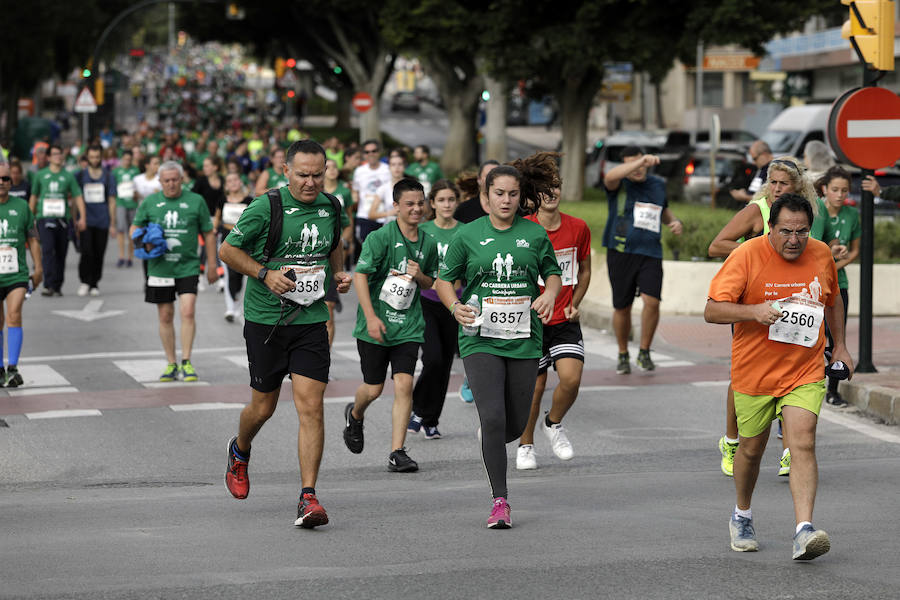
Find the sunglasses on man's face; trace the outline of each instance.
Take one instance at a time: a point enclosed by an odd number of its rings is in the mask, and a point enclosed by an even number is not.
[[[11,177],[7,175],[8,176],[0,176],[0,182],[11,182],[12,178]]]

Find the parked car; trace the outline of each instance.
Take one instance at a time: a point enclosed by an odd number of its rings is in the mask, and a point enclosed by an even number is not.
[[[748,161],[743,150],[734,147],[721,149],[716,152],[715,172],[716,182],[716,207],[736,206],[730,194],[730,190],[746,188],[755,170],[755,166]],[[684,195],[686,200],[690,202],[709,204],[711,200],[711,185],[712,181],[709,149],[702,146],[693,152],[684,168]]]
[[[408,111],[409,112],[420,112],[420,101],[416,93],[405,91],[395,93],[391,100],[390,108],[392,112]]]
[[[640,146],[648,153],[659,154],[665,145],[666,137],[665,133],[635,131],[619,133],[599,141],[587,153],[585,169],[585,185],[593,187],[602,187],[604,174],[622,162],[622,151],[629,146]]]

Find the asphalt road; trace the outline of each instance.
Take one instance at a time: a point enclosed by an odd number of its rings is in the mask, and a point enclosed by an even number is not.
[[[153,308],[141,301],[139,269],[119,270],[109,265],[99,300],[75,297],[75,267],[69,268],[64,298],[33,297],[25,306],[25,348],[20,366],[28,384],[17,397],[0,392],[0,492],[0,598],[447,598],[896,598],[900,583],[897,555],[896,489],[900,488],[900,435],[897,430],[825,408],[819,431],[820,487],[815,524],[831,533],[833,550],[807,565],[790,561],[793,520],[787,480],[775,476],[780,449],[774,443],[766,455],[753,508],[762,551],[741,555],[728,549],[727,519],[734,502],[733,483],[719,472],[716,441],[720,435],[727,364],[660,342],[655,352],[657,371],[615,376],[615,347],[606,332],[586,329],[587,365],[582,392],[566,423],[577,454],[571,462],[557,461],[543,438],[537,439],[538,471],[515,472],[514,446],[510,446],[510,496],[514,527],[506,532],[485,529],[491,500],[475,437],[476,411],[454,396],[462,371],[458,362],[441,424],[442,440],[408,439],[409,454],[421,464],[418,474],[388,473],[390,397],[378,401],[367,414],[365,453],[352,456],[341,441],[342,407],[361,379],[350,332],[355,312],[352,297],[339,317],[332,373],[326,400],[326,449],[317,490],[332,523],[311,532],[293,527],[299,483],[295,452],[297,419],[288,398],[254,443],[250,498],[237,502],[223,488],[225,444],[235,431],[240,405],[249,395],[240,326],[224,322],[222,297],[212,289],[200,294],[195,360],[202,384],[154,385],[163,366]],[[123,312],[83,322],[58,311],[88,313]]]

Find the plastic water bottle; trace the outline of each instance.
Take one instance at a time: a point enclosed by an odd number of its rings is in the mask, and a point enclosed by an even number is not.
[[[464,304],[468,306],[472,307],[475,313],[476,321],[481,312],[480,302],[477,294],[472,294],[468,301]],[[461,326],[464,335],[469,336],[474,336],[479,334],[479,326],[474,324],[469,326],[463,325]]]

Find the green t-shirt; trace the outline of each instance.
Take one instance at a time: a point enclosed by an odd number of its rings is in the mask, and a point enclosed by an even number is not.
[[[127,209],[137,209],[137,203],[134,199],[134,194],[135,190],[132,179],[140,173],[138,167],[133,166],[126,169],[122,167],[117,167],[112,170],[112,173],[115,178],[117,186],[117,191],[116,204]]]
[[[441,270],[440,279],[447,281],[464,280],[468,282],[461,299],[466,302],[474,293],[480,301],[484,323],[476,336],[459,334],[460,357],[482,352],[515,359],[532,359],[542,357],[542,324],[536,312],[529,306],[539,294],[538,276],[562,275],[554,250],[545,229],[540,225],[516,215],[511,227],[505,230],[495,229],[486,215],[461,227],[451,242],[445,258],[446,269]],[[522,313],[528,312],[530,319]]]
[[[191,192],[184,191],[176,198],[166,198],[162,192],[157,192],[148,196],[137,208],[133,224],[138,227],[143,227],[152,222],[160,225],[163,229],[168,249],[164,255],[147,261],[148,275],[152,277],[165,278],[183,278],[199,274],[198,234],[212,230],[212,223],[207,206],[202,196]]]
[[[334,209],[330,200],[321,193],[312,203],[306,204],[291,196],[288,186],[279,188],[283,209],[283,224],[280,239],[273,252],[272,259],[263,265],[274,270],[290,266],[313,268],[324,267],[323,296],[308,306],[296,311],[288,324],[310,324],[328,321],[328,309],[324,301],[324,293],[334,277],[328,259],[334,234]],[[265,194],[255,198],[243,212],[225,240],[231,245],[244,251],[255,260],[261,261],[269,229],[271,210],[269,197]],[[289,313],[289,308],[282,313],[280,299],[254,277],[249,277],[244,302],[244,313],[247,321],[267,325],[274,325]],[[340,215],[341,229],[349,225],[349,220],[342,210]]]
[[[9,196],[5,203],[0,203],[0,287],[5,287],[28,280],[29,274],[26,258],[26,240],[29,234],[34,235],[34,217],[25,199]]]
[[[431,220],[424,223],[419,226],[419,230],[425,233],[435,240],[437,246],[439,266],[440,271],[446,270],[446,254],[450,243],[463,224],[459,221],[453,228],[447,229],[440,228],[436,225],[435,221]]]
[[[68,219],[70,215],[68,196],[75,197],[83,195],[81,189],[72,173],[62,170],[56,173],[52,172],[48,166],[38,172],[34,177],[30,194],[37,196],[36,218],[55,218]]]
[[[861,238],[861,225],[858,212],[855,208],[843,205],[836,216],[831,217],[823,200],[818,198],[818,214],[814,221],[810,236],[827,243],[837,239],[840,244],[849,247],[852,241]],[[844,267],[838,270],[838,281],[840,289],[848,289],[850,284]]]
[[[406,174],[416,178],[423,184],[427,183],[432,184],[443,177],[442,170],[436,161],[430,161],[424,166],[417,162],[410,164],[405,171]]]
[[[338,198],[343,208],[346,209],[352,202],[352,195],[349,188],[344,182],[339,180],[336,188],[332,195]]]
[[[265,170],[269,174],[267,183],[268,189],[275,188],[280,188],[287,185],[288,181],[283,173],[277,173],[271,166]]]
[[[358,306],[356,326],[352,336],[364,341],[385,346],[394,346],[408,342],[423,343],[425,325],[420,303],[420,290],[415,281],[404,285],[406,279],[395,275],[406,273],[407,260],[412,260],[418,263],[423,274],[433,278],[437,276],[438,265],[437,248],[433,238],[420,232],[416,241],[409,240],[401,233],[398,222],[394,221],[369,234],[363,244],[356,272],[367,274],[371,300],[375,313],[384,323],[386,330],[382,343],[377,342],[368,334],[365,317],[362,308]]]
[[[203,162],[209,155],[209,153],[205,151],[200,151],[191,153],[189,159],[191,163],[198,171],[202,171]]]

